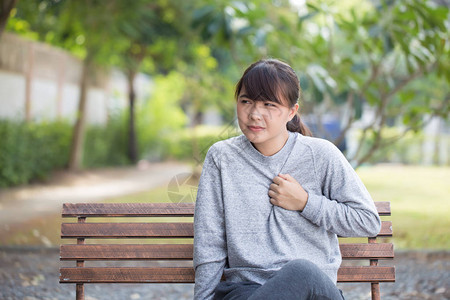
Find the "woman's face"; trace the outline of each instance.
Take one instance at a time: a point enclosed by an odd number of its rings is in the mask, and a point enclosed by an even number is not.
[[[275,102],[267,101],[259,101],[251,100],[246,94],[245,87],[242,87],[237,100],[237,109],[238,123],[241,130],[244,134],[262,154],[269,156],[274,154],[282,148],[288,137],[288,132],[286,126],[287,122],[293,118],[298,108],[298,104],[291,108],[288,107],[286,99],[282,99],[282,105]]]

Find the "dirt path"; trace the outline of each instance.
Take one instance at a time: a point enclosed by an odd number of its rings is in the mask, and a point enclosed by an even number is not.
[[[75,172],[58,172],[53,175],[46,184],[38,184],[8,189],[0,191],[0,226],[19,224],[35,218],[61,211],[61,204],[65,202],[81,202],[100,201],[105,199],[144,191],[167,183],[176,175],[183,173],[191,172],[191,166],[175,162],[165,162],[163,163],[156,163],[142,164],[138,167],[131,167],[104,169]]]
[[[75,299],[75,286],[71,284],[58,284],[59,275],[58,270],[63,263],[59,261],[59,253],[57,248],[16,248],[0,248],[0,299],[11,300],[25,299],[29,300],[44,299]],[[396,268],[396,283],[381,283],[381,295],[383,300],[396,300],[401,299],[414,300],[418,299],[441,300],[450,299],[450,252],[403,252],[399,251],[394,261]],[[111,284],[87,284],[86,289],[86,300],[100,300],[104,299],[113,300],[133,299],[137,300],[152,299],[171,299],[175,300],[192,299],[193,295],[193,284]],[[362,284],[339,284],[347,300],[370,300],[370,283]]]

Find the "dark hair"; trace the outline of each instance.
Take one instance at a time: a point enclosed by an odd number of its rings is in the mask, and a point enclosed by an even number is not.
[[[294,107],[300,96],[301,90],[299,80],[293,69],[288,64],[276,59],[263,59],[254,63],[247,68],[236,86],[235,95],[236,100],[244,86],[246,94],[251,100],[258,101],[270,101],[283,104],[282,99],[287,99],[289,107]],[[301,133],[302,135],[313,136],[308,127],[300,120],[300,114],[297,112],[293,119],[286,124],[288,131]]]

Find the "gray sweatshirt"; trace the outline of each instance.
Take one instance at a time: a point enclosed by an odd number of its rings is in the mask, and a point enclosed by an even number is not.
[[[265,156],[255,149],[248,139],[243,135],[215,143],[209,150],[204,162],[196,200],[194,223],[194,258],[195,278],[194,299],[213,299],[214,291],[224,273],[227,282],[251,281],[262,284],[286,263],[299,258],[306,259],[316,264],[332,281],[336,282],[338,269],[342,263],[337,236],[377,236],[381,223],[372,199],[364,185],[346,159],[334,145],[326,140],[304,136],[298,133],[289,132],[289,138],[281,150],[272,156]],[[308,194],[308,201],[303,211],[291,211],[270,204],[268,192],[272,179],[280,173],[289,174],[299,182]]]

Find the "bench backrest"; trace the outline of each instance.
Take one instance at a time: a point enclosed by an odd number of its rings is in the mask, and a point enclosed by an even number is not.
[[[78,262],[76,267],[60,267],[60,283],[77,283],[77,299],[84,299],[83,283],[194,283],[194,271],[192,265],[193,246],[192,241],[194,233],[192,219],[194,212],[194,203],[78,203],[78,204],[63,204],[62,217],[77,217],[77,223],[61,223],[61,237],[65,239],[76,239],[78,243],[61,245],[60,252],[60,259]],[[338,271],[338,282],[372,282],[372,299],[379,299],[379,282],[395,282],[395,267],[377,266],[378,259],[392,259],[394,255],[393,245],[389,243],[376,243],[376,237],[368,239],[366,243],[341,243],[340,247],[343,260],[369,260],[369,264],[365,266],[342,266]],[[152,267],[111,267],[85,266],[85,261],[122,261],[124,260],[149,261],[179,261],[178,266],[173,266],[173,262],[169,266],[159,265]],[[392,222],[384,220],[378,237],[392,237]],[[376,202],[376,206],[380,216],[390,216],[390,202]],[[144,222],[129,222],[132,217],[150,217]],[[146,239],[146,243],[125,243],[131,239]],[[114,239],[116,243],[99,243],[100,239]],[[86,243],[87,239],[95,239],[95,244]],[[97,222],[105,217],[107,222]],[[87,218],[95,222],[86,222]]]

